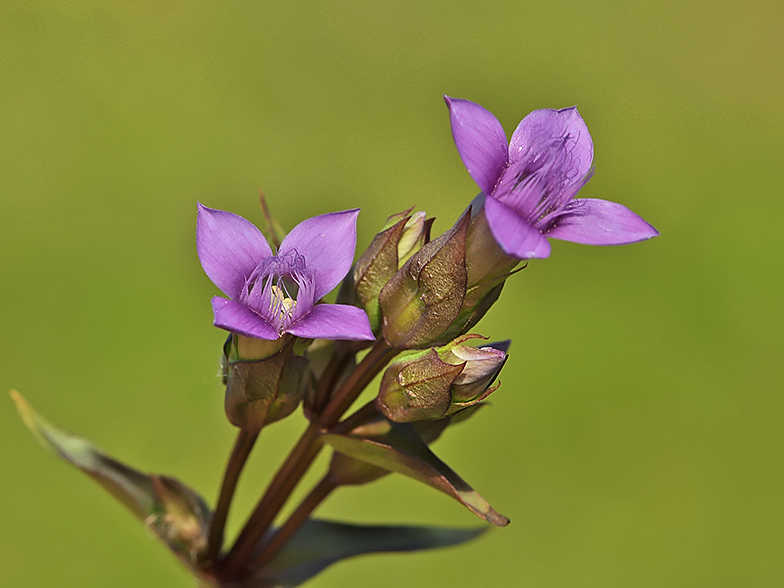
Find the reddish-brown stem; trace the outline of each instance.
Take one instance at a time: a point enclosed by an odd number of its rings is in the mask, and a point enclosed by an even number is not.
[[[326,475],[311,491],[281,527],[275,533],[268,543],[264,545],[261,551],[251,562],[250,569],[259,569],[268,563],[289,540],[315,509],[336,487]]]
[[[345,419],[333,426],[329,428],[329,433],[333,434],[344,435],[356,427],[377,416],[379,412],[375,405],[375,401],[370,401]]]
[[[220,570],[221,577],[228,579],[240,578],[249,571],[247,564],[254,552],[258,543],[267,531],[298,481],[318,454],[321,446],[318,442],[319,431],[317,424],[310,424],[301,437],[271,482],[224,560]]]
[[[319,379],[315,394],[312,408],[314,413],[320,414],[329,398],[329,394],[333,391],[340,376],[353,354],[344,347],[337,344],[331,357]]]
[[[324,428],[328,428],[336,424],[345,412],[357,398],[362,391],[400,350],[392,348],[381,338],[375,344],[350,376],[331,397],[323,412],[319,415],[318,420]]]
[[[239,478],[250,453],[258,437],[258,432],[250,433],[243,429],[240,429],[227,464],[220,492],[211,521],[208,542],[208,548],[203,560],[207,562],[215,562],[222,546],[225,526],[229,510]]]
[[[315,459],[321,449],[320,432],[334,425],[362,391],[398,351],[390,348],[383,340],[379,340],[333,395],[324,410],[308,427],[275,476],[243,528],[234,545],[221,564],[219,572],[223,579],[240,579],[251,572],[249,563],[259,542],[264,536],[301,478]]]

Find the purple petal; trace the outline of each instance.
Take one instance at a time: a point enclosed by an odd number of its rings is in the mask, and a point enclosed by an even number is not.
[[[547,258],[550,254],[550,245],[546,238],[521,215],[494,198],[487,198],[485,205],[485,214],[492,233],[497,242],[507,254],[523,259],[536,258]]]
[[[546,232],[546,236],[583,244],[598,245],[615,245],[632,243],[652,238],[659,235],[658,231],[639,216],[624,206],[616,203],[598,199],[576,199],[568,205],[563,213],[555,219],[555,225]]]
[[[510,165],[528,155],[531,149],[537,150],[540,146],[545,145],[556,139],[568,137],[574,180],[579,182],[591,170],[593,158],[593,145],[587,126],[575,107],[571,107],[559,110],[545,109],[533,111],[521,121],[512,136],[509,148]]]
[[[265,238],[255,226],[245,219],[232,213],[208,208],[199,203],[197,222],[197,251],[202,267],[212,282],[231,298],[236,299],[245,283],[246,279],[261,260],[271,256],[272,252]]]
[[[356,243],[356,222],[359,208],[346,211],[326,214],[307,219],[299,224],[286,236],[281,245],[279,255],[284,255],[294,250],[305,258],[308,270],[314,271],[314,300],[318,300],[335,288],[346,275],[352,266]]]
[[[458,151],[470,175],[485,194],[491,194],[496,182],[506,166],[508,157],[507,139],[502,127],[494,115],[479,105],[467,100],[456,99],[443,96],[450,110],[450,117],[453,137]]]
[[[309,313],[287,331],[299,337],[315,339],[374,340],[367,314],[362,310],[353,306],[333,304],[318,304],[311,309]]]
[[[276,329],[271,326],[269,322],[245,306],[238,302],[215,296],[212,300],[214,316],[214,325],[225,330],[251,337],[269,340],[275,340],[280,336]]]

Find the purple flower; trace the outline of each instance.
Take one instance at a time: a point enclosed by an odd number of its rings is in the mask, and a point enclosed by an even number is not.
[[[308,219],[298,225],[285,237],[278,252],[274,254],[262,233],[246,219],[232,213],[211,209],[199,204],[197,224],[197,251],[203,268],[208,276],[231,300],[215,296],[212,300],[215,326],[249,337],[274,340],[287,333],[305,338],[374,340],[367,316],[361,309],[346,305],[316,303],[339,283],[351,268],[356,244],[356,220],[360,209],[322,215]]]
[[[444,97],[449,108],[453,135],[457,149],[471,176],[485,194],[485,215],[493,236],[507,254],[520,258],[547,258],[551,251],[546,236],[584,244],[607,245],[627,244],[655,237],[659,234],[651,225],[622,205],[599,199],[574,199],[577,193],[592,176],[593,144],[586,125],[575,107],[558,110],[546,109],[533,111],[521,121],[508,144],[502,127],[492,113],[470,101]]]

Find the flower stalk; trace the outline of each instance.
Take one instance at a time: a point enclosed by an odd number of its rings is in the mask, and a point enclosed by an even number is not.
[[[230,506],[241,474],[259,434],[258,432],[252,433],[240,428],[226,468],[215,510],[211,521],[208,539],[208,548],[204,559],[207,566],[211,566],[215,564],[223,544],[224,532]]]
[[[250,569],[262,569],[285,545],[319,505],[338,487],[327,475],[323,477],[320,481],[302,501],[296,509],[279,529],[275,531],[270,540],[264,544],[261,550],[250,563]]]

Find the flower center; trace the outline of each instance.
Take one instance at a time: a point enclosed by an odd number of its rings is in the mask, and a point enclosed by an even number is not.
[[[265,319],[282,335],[297,320],[311,309],[314,303],[313,273],[308,270],[304,257],[294,250],[282,255],[271,256],[260,263],[247,279],[240,295],[239,301]]]
[[[285,289],[273,284],[271,287],[271,295],[269,311],[271,314],[279,316],[282,322],[288,320],[293,316],[293,312],[297,302],[291,297]]]
[[[575,191],[568,189],[580,180],[572,153],[579,139],[567,133],[557,138],[545,137],[533,142],[526,153],[503,173],[492,195],[522,215],[534,226],[541,231],[545,231],[554,219],[572,199]]]

